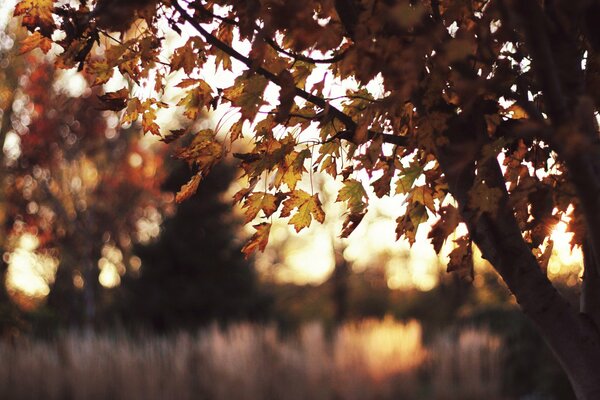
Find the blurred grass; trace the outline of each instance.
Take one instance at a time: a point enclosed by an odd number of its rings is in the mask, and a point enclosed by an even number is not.
[[[241,399],[325,399],[329,400],[390,399],[500,399],[502,345],[499,338],[482,329],[456,330],[440,335],[426,348],[422,341],[421,325],[413,321],[404,324],[389,318],[345,324],[329,334],[317,323],[304,325],[296,334],[282,336],[275,326],[238,324],[223,328],[213,326],[194,334],[182,333],[170,336],[78,333],[68,332],[53,340],[25,339],[0,343],[0,399],[145,399]]]

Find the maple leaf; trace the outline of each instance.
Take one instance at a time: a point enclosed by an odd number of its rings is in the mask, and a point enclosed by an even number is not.
[[[36,31],[25,38],[21,43],[19,54],[23,54],[33,50],[33,49],[38,48],[46,55],[51,48],[52,44],[52,40],[40,34],[40,32]]]
[[[362,221],[366,215],[366,211],[361,213],[348,213],[343,223],[342,227],[342,231],[340,237],[343,238],[347,238],[358,226]]]
[[[348,179],[343,182],[344,186],[339,190],[336,202],[346,201],[351,213],[357,214],[361,213],[366,209],[368,196],[361,182],[354,179]]]
[[[414,161],[409,167],[403,168],[402,167],[400,176],[396,184],[396,194],[404,194],[409,193],[413,186],[416,180],[423,172],[423,167]]]
[[[53,32],[55,25],[53,17],[53,13],[55,0],[20,0],[15,6],[13,13],[14,16],[23,16],[22,24],[32,31],[39,27],[44,36],[49,36]]]
[[[407,208],[405,214],[397,218],[396,239],[398,240],[403,236],[408,240],[411,246],[416,242],[416,235],[420,225],[428,220],[427,210],[425,206],[417,202],[411,202]]]
[[[131,123],[137,120],[140,114],[143,110],[142,104],[138,98],[134,96],[134,98],[129,99],[126,110],[122,118],[122,122],[123,124],[127,123]]]
[[[215,140],[215,132],[209,128],[198,132],[190,144],[176,152],[175,156],[180,159],[184,160],[191,166],[195,166],[204,173],[208,173],[214,164],[216,164],[223,156],[223,145]]]
[[[434,213],[435,211],[435,207],[433,197],[433,193],[432,189],[427,186],[418,186],[411,190],[409,195],[408,200],[412,202],[417,202],[425,206]]]
[[[260,107],[265,103],[262,97],[268,82],[263,76],[255,74],[244,74],[237,78],[233,86],[223,90],[223,98],[231,102],[232,106],[239,107],[242,116],[242,120],[248,120],[253,121]]]
[[[436,223],[432,227],[429,233],[428,237],[431,241],[435,251],[438,255],[441,250],[443,243],[446,241],[447,237],[455,231],[460,221],[459,216],[458,209],[450,204],[445,206],[441,207],[439,211],[440,217]]]
[[[102,103],[101,109],[106,110],[119,111],[126,107],[129,94],[128,89],[124,88],[118,91],[105,93],[104,95],[99,96],[99,98],[103,104]]]
[[[194,88],[188,91],[187,95],[180,100],[176,105],[185,107],[184,115],[191,120],[195,120],[200,115],[202,108],[207,107],[213,101],[212,92],[212,88],[204,80],[198,79],[200,80],[193,80]],[[180,88],[183,83],[186,86],[190,84],[190,80],[186,80],[178,85]]]
[[[292,75],[296,86],[300,88],[304,88],[306,84],[307,79],[312,73],[316,65],[300,61],[295,63],[295,67],[292,71]]]
[[[192,195],[196,193],[197,189],[202,178],[202,176],[199,172],[190,179],[190,181],[183,185],[180,190],[176,195],[176,203],[180,203],[191,197]]]
[[[304,165],[305,160],[311,156],[309,149],[305,149],[300,152],[295,151],[286,155],[284,160],[279,165],[274,181],[275,187],[279,187],[284,182],[292,192],[296,188],[297,182],[301,180],[304,172],[306,172]]]
[[[377,197],[381,198],[386,195],[389,195],[391,182],[395,172],[395,169],[393,160],[388,161],[380,161],[375,168],[384,172],[381,177],[372,183],[373,188]]]
[[[113,75],[115,67],[104,61],[94,61],[86,65],[86,71],[90,74],[95,76],[94,83],[93,81],[92,86],[100,85],[108,82]]]
[[[149,132],[155,135],[160,136],[160,130],[159,126],[155,122],[157,116],[155,109],[151,107],[147,107],[142,116],[142,126],[144,133]]]
[[[245,217],[245,223],[252,221],[258,214],[262,210],[264,213],[265,217],[269,217],[277,210],[280,201],[275,195],[264,192],[255,192],[246,197],[246,198],[242,208],[246,209],[244,213]]]
[[[457,246],[452,251],[449,255],[449,262],[447,268],[447,272],[458,272],[460,276],[467,277],[472,279],[473,275],[473,262],[472,243],[470,237],[466,235],[454,241]]]
[[[201,55],[195,53],[202,50],[204,46],[204,42],[198,37],[191,37],[185,44],[174,51],[170,61],[171,72],[182,69],[186,75],[191,74],[196,67],[201,66],[203,60]]]
[[[243,247],[241,251],[245,254],[245,258],[247,258],[251,255],[258,250],[264,252],[265,249],[268,242],[271,227],[271,223],[261,223],[253,226],[257,231]]]
[[[310,194],[300,189],[296,189],[291,192],[283,203],[283,207],[281,213],[281,217],[288,217],[293,210],[297,208],[297,212],[292,217],[289,222],[289,224],[294,226],[297,233],[304,228],[310,226],[313,218],[322,224],[325,218],[325,214],[317,194],[311,196]]]
[[[323,161],[321,164],[320,171],[321,172],[323,171],[335,178],[337,175],[337,162],[335,157],[331,156],[328,155]]]
[[[491,188],[483,182],[478,181],[469,192],[469,206],[478,211],[478,214],[485,213],[495,214],[497,212],[499,203],[502,198],[503,194],[502,190],[498,188]]]
[[[243,128],[244,122],[243,120],[239,120],[231,126],[230,131],[230,140],[232,143],[238,139],[243,137]]]

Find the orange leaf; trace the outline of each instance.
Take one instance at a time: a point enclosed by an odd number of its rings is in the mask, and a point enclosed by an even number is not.
[[[149,132],[155,135],[160,136],[160,131],[159,126],[155,123],[156,115],[156,110],[152,108],[148,107],[142,116],[142,125],[144,133]]]
[[[189,182],[182,186],[180,190],[176,195],[176,203],[180,203],[191,197],[192,195],[196,193],[198,187],[202,177],[203,176],[199,173],[191,178]]]
[[[54,7],[55,0],[22,0],[15,5],[13,16],[23,16],[22,24],[32,31],[39,26],[43,33],[51,33],[55,26],[52,14]]]
[[[241,251],[245,254],[245,258],[247,258],[257,250],[264,252],[267,244],[271,227],[271,223],[261,223],[253,226],[257,231],[243,247]]]
[[[33,49],[38,48],[45,54],[50,50],[52,45],[52,41],[48,38],[39,34],[41,33],[37,31],[32,34],[26,37],[21,43],[19,54],[23,54],[33,50]]]

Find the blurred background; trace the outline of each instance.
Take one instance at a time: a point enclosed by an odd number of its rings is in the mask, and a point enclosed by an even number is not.
[[[334,202],[337,183],[315,175],[310,183],[319,192],[328,216],[325,223],[296,235],[283,220],[274,225],[266,252],[245,260],[240,248],[249,235],[240,211],[232,207],[232,195],[240,188],[233,159],[224,161],[202,182],[196,195],[177,206],[173,196],[192,174],[186,165],[172,156],[177,144],[165,145],[154,137],[143,136],[136,121],[122,126],[116,113],[104,110],[84,73],[54,69],[52,59],[36,52],[19,55],[19,44],[24,36],[11,16],[11,0],[0,7],[0,297],[0,398],[65,398],[350,399],[574,399],[566,377],[494,272],[475,254],[474,271],[445,272],[453,242],[448,242],[441,258],[436,257],[423,229],[413,247],[395,239],[395,215],[402,202],[399,198],[373,200],[369,214],[350,239],[339,239],[341,211]],[[553,236],[555,246],[547,271],[562,292],[574,300],[579,290],[579,253],[570,249],[564,227],[558,226]],[[192,122],[199,128],[224,124],[229,114],[216,112]],[[174,115],[164,115],[173,124],[184,124]]]

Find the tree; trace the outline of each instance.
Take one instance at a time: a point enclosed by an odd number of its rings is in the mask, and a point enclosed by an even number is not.
[[[118,73],[143,86],[153,80],[156,94],[140,99],[125,90],[107,93],[105,99],[127,122],[141,117],[144,131],[165,136],[155,121],[156,109],[169,107],[168,99],[159,99],[166,83],[165,76],[176,72],[184,78],[176,85],[185,92],[178,104],[191,119],[203,108],[225,105],[239,109],[239,119],[224,137],[213,130],[174,132],[193,136],[192,142],[178,153],[197,173],[180,191],[179,201],[191,195],[211,167],[231,151],[232,144],[251,132],[251,150],[237,156],[248,184],[234,198],[245,206],[247,223],[258,217],[255,234],[243,249],[246,254],[266,247],[272,215],[287,219],[298,231],[325,217],[317,194],[298,189],[297,182],[315,170],[341,177],[343,184],[337,199],[348,206],[342,237],[350,234],[368,210],[368,183],[376,196],[397,195],[406,200],[398,209],[398,235],[414,241],[416,229],[431,216],[439,217],[429,235],[437,252],[460,221],[465,223],[470,234],[459,239],[450,257],[449,270],[470,270],[473,242],[499,273],[523,309],[539,329],[565,369],[579,399],[600,398],[600,288],[600,142],[596,117],[600,104],[600,35],[594,23],[600,7],[595,1],[477,0],[311,0],[303,2],[261,1],[141,0],[126,2],[101,0],[54,7],[54,0],[22,0],[14,12],[31,32],[24,47],[56,51],[60,67],[85,69],[99,86]],[[552,244],[547,239],[554,223],[568,219],[574,245],[583,247],[584,269],[580,311],[574,310],[555,289],[544,271]],[[234,84],[226,89],[209,84],[202,73],[212,63],[237,76]],[[169,55],[163,51],[167,26],[188,40]],[[279,87],[278,104],[272,106],[264,94],[269,83]],[[344,82],[349,89],[339,97],[331,89]]]
[[[102,103],[90,92],[79,97],[70,95],[63,90],[53,88],[60,80],[53,66],[31,57],[28,69],[24,70],[10,108],[15,111],[1,135],[11,132],[19,137],[20,146],[4,169],[7,185],[3,190],[9,217],[6,223],[10,234],[17,237],[29,231],[39,238],[42,249],[54,249],[60,256],[60,263],[48,297],[47,305],[63,323],[70,325],[81,324],[91,325],[97,321],[96,315],[101,304],[100,267],[107,249],[120,254],[124,269],[132,245],[140,235],[139,223],[149,211],[161,208],[160,186],[162,157],[140,141],[138,130],[133,127],[126,129],[112,126],[100,109]]]
[[[235,319],[253,319],[265,316],[269,299],[257,290],[256,274],[251,263],[243,258],[240,243],[235,240],[236,230],[242,224],[231,211],[229,201],[225,201],[223,194],[228,190],[236,172],[231,165],[221,164],[206,179],[195,194],[177,207],[175,214],[164,221],[159,239],[147,244],[135,246],[134,251],[141,259],[141,268],[136,276],[125,276],[119,289],[124,298],[115,305],[122,310],[125,323],[138,324],[161,331],[185,328],[195,328],[215,320],[224,321]],[[178,162],[171,167],[171,171],[163,186],[164,191],[173,192],[190,179],[190,171],[184,163]]]

